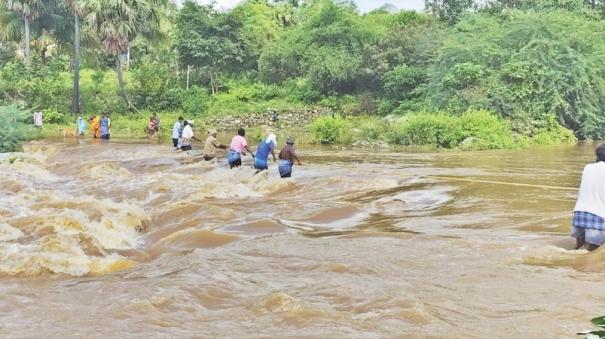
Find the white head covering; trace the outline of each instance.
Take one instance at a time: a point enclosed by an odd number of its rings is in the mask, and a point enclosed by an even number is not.
[[[277,145],[276,135],[272,132],[270,132],[267,137],[266,142],[267,140],[267,143],[273,142],[273,143],[276,147]]]

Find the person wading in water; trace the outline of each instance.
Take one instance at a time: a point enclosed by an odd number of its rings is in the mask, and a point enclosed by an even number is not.
[[[276,159],[275,152],[274,150],[277,145],[276,136],[272,131],[269,131],[267,136],[259,145],[256,152],[256,158],[255,156],[254,166],[259,172],[263,170],[268,170],[268,163],[269,155],[271,154],[275,163]]]
[[[286,146],[280,151],[279,156],[280,161],[278,169],[281,177],[283,178],[287,178],[291,177],[293,165],[295,160],[296,160],[299,166],[302,165],[295,151],[294,146],[294,140],[292,137],[288,137]]]
[[[596,148],[596,162],[585,166],[582,174],[578,197],[574,210],[573,220],[572,237],[576,238],[576,250],[584,247],[589,251],[593,251],[605,242],[605,144],[602,144]]]
[[[209,136],[206,139],[203,151],[203,158],[205,161],[209,161],[215,158],[217,149],[227,149],[227,146],[220,144],[217,140],[217,129],[212,129],[208,131]]]
[[[201,141],[195,137],[194,134],[192,127],[193,123],[192,121],[185,120],[183,123],[184,126],[182,136],[182,142],[181,149],[184,151],[190,151],[192,148],[192,140]]]
[[[242,155],[246,155],[244,151],[248,151],[254,159],[255,156],[254,153],[250,150],[247,144],[245,137],[245,129],[240,128],[237,135],[232,139],[229,149],[228,158],[228,162],[231,169],[235,167],[239,167],[242,163],[241,158]]]
[[[177,149],[178,151],[182,132],[183,122],[184,121],[183,117],[179,117],[178,119],[173,126],[172,135],[173,145],[176,151]]]

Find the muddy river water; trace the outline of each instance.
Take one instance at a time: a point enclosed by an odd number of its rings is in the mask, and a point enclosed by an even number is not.
[[[248,158],[241,169],[228,170],[223,156],[218,163],[203,163],[163,146],[131,143],[83,144],[40,142],[28,145],[25,154],[3,155],[0,167],[0,337],[310,337],[314,338],[439,337],[575,337],[576,332],[591,328],[589,318],[605,314],[605,252],[574,251],[568,232],[576,191],[562,188],[578,186],[582,167],[593,160],[593,144],[518,151],[424,153],[302,148],[303,167],[295,166],[293,179],[279,179],[275,164],[267,172],[255,176]],[[544,186],[513,186],[483,181],[520,183]],[[442,176],[482,181],[454,181]]]

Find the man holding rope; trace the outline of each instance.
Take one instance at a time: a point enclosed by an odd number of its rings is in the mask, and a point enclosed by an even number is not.
[[[182,136],[181,150],[186,151],[190,151],[192,148],[192,140],[195,140],[199,142],[200,140],[195,137],[192,129],[193,121],[184,120],[183,124],[184,126]]]

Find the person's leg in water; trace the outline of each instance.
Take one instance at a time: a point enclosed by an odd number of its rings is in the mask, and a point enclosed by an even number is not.
[[[240,167],[242,163],[241,160],[241,158],[238,159],[234,161],[235,162],[230,163],[230,169],[232,169],[236,167]]]
[[[586,232],[585,228],[582,227],[572,226],[572,230],[571,235],[572,237],[576,238],[576,250],[578,250],[582,248],[586,243],[585,239],[586,237]]]
[[[576,248],[574,249],[578,250],[582,248],[586,243],[585,243],[584,239],[580,238],[576,238]]]

